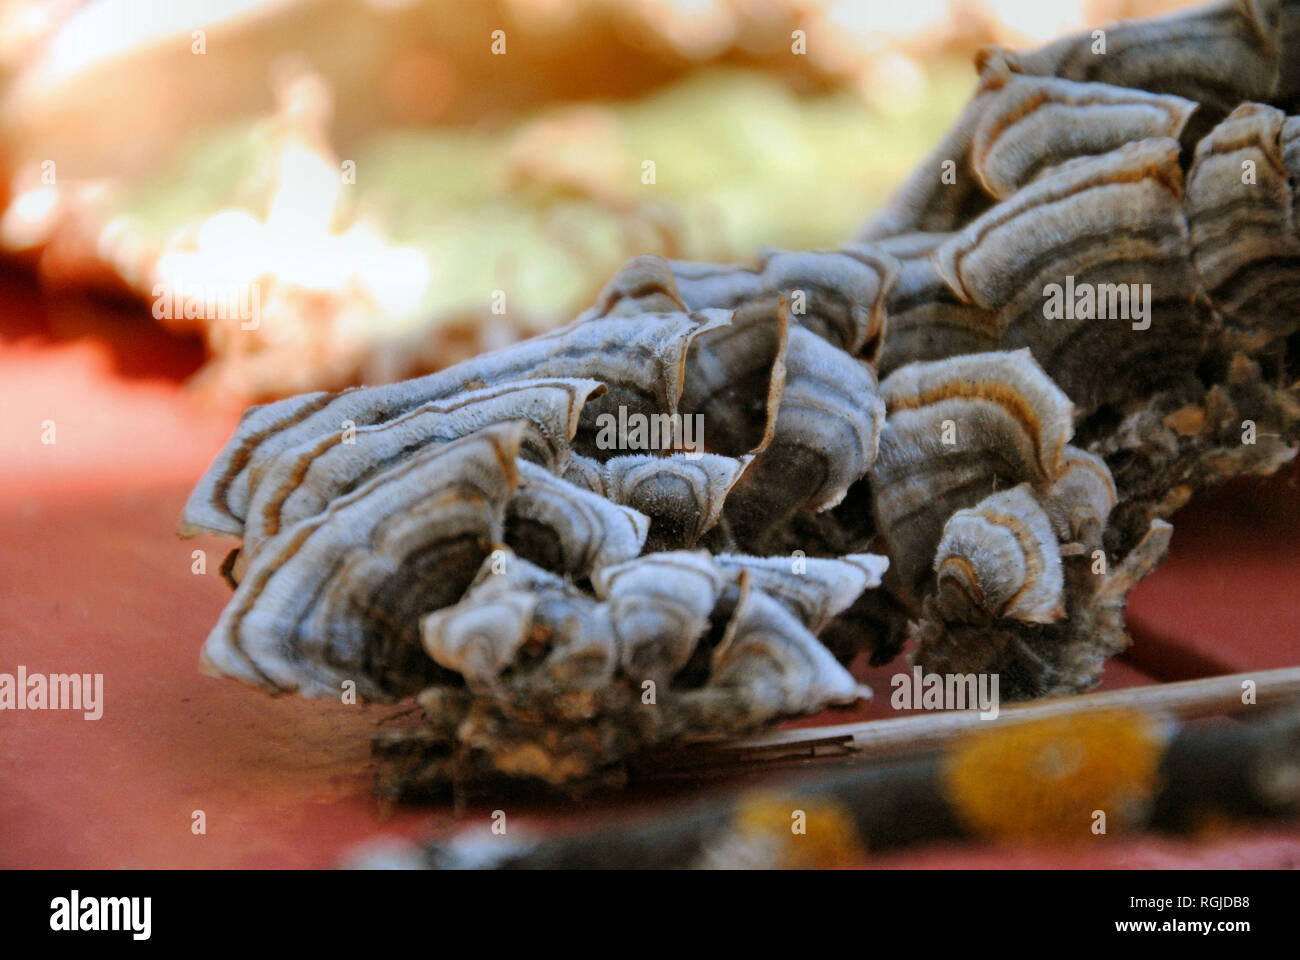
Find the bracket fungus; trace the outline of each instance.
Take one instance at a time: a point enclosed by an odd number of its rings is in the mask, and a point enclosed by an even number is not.
[[[848,662],[861,652],[882,663],[905,649],[928,672],[999,673],[1003,697],[1026,698],[1082,691],[1098,683],[1106,658],[1126,646],[1125,595],[1165,554],[1172,514],[1195,490],[1237,473],[1268,474],[1294,458],[1300,437],[1300,121],[1300,2],[1242,0],[1110,29],[1102,57],[1084,35],[1026,53],[988,49],[977,60],[982,82],[965,114],[889,206],[841,251],[766,252],[751,266],[632,259],[573,324],[413,381],[287,399],[250,410],[189,499],[181,528],[244,538],[228,569],[235,593],[203,649],[209,668],[270,690],[335,697],[343,680],[376,701],[416,697],[421,725],[381,736],[383,790],[402,797],[498,776],[571,784],[616,777],[624,762],[663,742],[744,731],[859,696]],[[702,427],[683,442],[682,417]]]

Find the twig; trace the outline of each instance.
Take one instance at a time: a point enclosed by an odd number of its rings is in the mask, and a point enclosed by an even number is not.
[[[1237,713],[1253,706],[1264,706],[1300,698],[1300,666],[1123,689],[1003,707],[997,719],[985,720],[973,709],[818,727],[784,730],[738,740],[695,743],[658,756],[640,772],[651,777],[687,768],[736,766],[800,758],[851,756],[864,759],[889,757],[940,749],[971,730],[1011,725],[1049,718],[1120,709],[1138,709],[1184,720]],[[1254,704],[1242,702],[1245,682],[1254,683]]]
[[[933,841],[979,840],[1004,844],[1066,845],[1075,848],[1102,838],[1149,829],[1181,833],[1229,823],[1293,816],[1300,808],[1300,714],[1294,708],[1253,723],[1171,726],[1139,709],[1077,709],[1045,716],[1018,709],[1014,722],[989,725],[925,756],[838,765],[756,788],[728,790],[646,822],[623,823],[566,835],[493,837],[483,828],[406,851],[399,866],[446,868],[539,868],[826,867],[861,865],[868,854]]]

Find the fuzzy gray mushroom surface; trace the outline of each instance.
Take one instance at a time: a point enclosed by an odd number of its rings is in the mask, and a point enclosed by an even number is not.
[[[976,59],[981,83],[966,112],[884,211],[840,250],[762,252],[752,264],[696,264],[644,256],[628,261],[573,324],[413,381],[290,398],[249,410],[186,504],[181,533],[211,532],[243,539],[224,569],[235,593],[203,646],[205,668],[270,691],[333,698],[347,682],[370,700],[416,700],[419,721],[378,737],[381,790],[396,797],[426,796],[454,784],[523,780],[570,786],[618,780],[629,760],[685,739],[736,734],[854,700],[864,693],[849,669],[858,655],[883,664],[907,648],[915,664],[939,673],[998,673],[1003,697],[1021,699],[1083,691],[1099,682],[1107,658],[1129,645],[1123,617],[1128,591],[1164,557],[1173,531],[1166,519],[1197,490],[1237,474],[1269,474],[1295,458],[1300,431],[1300,117],[1300,2],[1240,0],[1061,40],[1037,51],[986,50]]]

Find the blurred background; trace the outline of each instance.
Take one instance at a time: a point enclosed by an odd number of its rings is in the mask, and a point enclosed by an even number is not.
[[[974,88],[971,54],[984,44],[1032,45],[1101,22],[1170,10],[1177,0],[193,0],[0,0],[0,254],[34,273],[47,292],[96,291],[125,299],[146,323],[198,341],[203,356],[190,385],[218,401],[244,401],[414,375],[572,319],[624,259],[643,252],[710,261],[749,260],[760,247],[815,248],[843,242],[951,123]],[[22,333],[0,316],[0,338]],[[245,321],[255,296],[259,323]]]

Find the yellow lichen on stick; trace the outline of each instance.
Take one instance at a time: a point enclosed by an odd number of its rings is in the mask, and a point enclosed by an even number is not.
[[[1144,822],[1158,787],[1158,770],[1165,739],[1161,724],[1150,716],[1133,710],[1054,718],[1003,728],[975,732],[955,747],[944,763],[943,778],[949,801],[964,827],[978,836],[1004,842],[1074,842],[1138,827]]]
[[[831,797],[802,796],[776,791],[759,791],[745,796],[740,802],[734,819],[734,832],[746,843],[762,847],[772,856],[773,866],[792,869],[829,869],[849,867],[861,861],[865,854],[865,843],[858,830],[852,813],[845,805]]]

